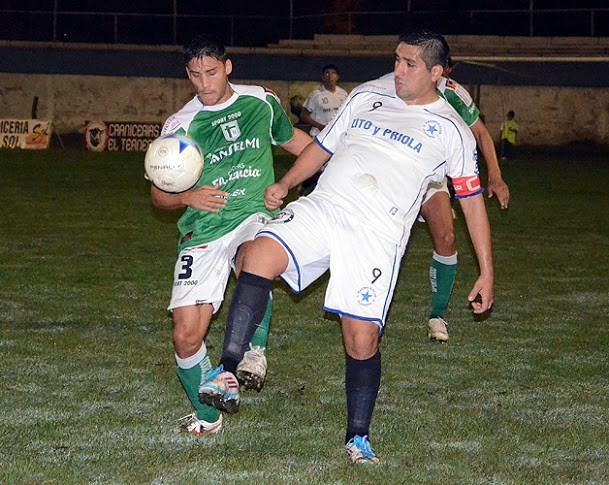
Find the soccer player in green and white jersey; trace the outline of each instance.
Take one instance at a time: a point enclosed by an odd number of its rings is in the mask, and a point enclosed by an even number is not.
[[[170,309],[173,313],[173,338],[178,377],[195,411],[180,420],[181,429],[198,436],[222,430],[222,416],[215,408],[200,403],[197,394],[202,379],[212,367],[205,343],[205,338],[213,315],[221,306],[231,269],[239,272],[241,263],[239,250],[250,242],[256,233],[273,214],[264,205],[264,189],[274,182],[272,145],[278,145],[297,156],[312,139],[308,135],[292,126],[277,97],[273,92],[260,86],[232,85],[228,79],[233,67],[220,40],[212,36],[199,35],[185,46],[184,53],[187,74],[196,91],[195,97],[166,121],[161,134],[183,133],[198,143],[205,157],[205,166],[201,178],[193,188],[183,193],[171,194],[152,186],[151,197],[154,206],[168,210],[186,208],[178,223],[179,239]],[[246,387],[260,390],[266,373],[265,351],[271,310],[271,304],[250,343],[250,350],[241,362],[238,375]]]
[[[421,209],[421,216],[428,225],[434,247],[434,251],[430,268],[430,279],[432,291],[432,304],[428,324],[428,337],[435,341],[444,342],[448,340],[447,324],[444,318],[449,302],[457,271],[457,255],[450,199],[446,182],[438,184],[430,184]],[[490,134],[480,117],[480,112],[467,90],[449,77],[452,70],[452,59],[437,82],[437,94],[448,101],[470,128],[476,140],[478,148],[482,153],[486,162],[488,171],[488,197],[496,195],[502,209],[507,208],[510,197],[509,188],[502,178],[494,143]]]

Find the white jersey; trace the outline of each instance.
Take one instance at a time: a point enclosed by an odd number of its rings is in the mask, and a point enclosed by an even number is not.
[[[314,120],[324,125],[329,123],[337,112],[349,94],[343,89],[337,86],[334,92],[329,91],[323,85],[309,94],[305,102],[304,106],[311,115]],[[311,136],[317,135],[320,131],[317,127],[312,127],[310,131]]]
[[[395,241],[407,237],[421,206],[423,197],[430,182],[441,182],[447,174],[452,178],[458,198],[482,192],[478,176],[476,143],[471,131],[453,108],[443,99],[424,105],[408,105],[396,95],[393,74],[365,83],[353,90],[333,120],[316,138],[316,143],[333,155],[320,178],[315,192],[348,211],[358,213],[380,232]]]

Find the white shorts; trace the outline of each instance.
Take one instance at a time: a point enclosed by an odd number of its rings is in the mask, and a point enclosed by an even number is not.
[[[401,261],[406,245],[406,238],[397,244],[381,237],[372,225],[356,215],[341,210],[322,197],[317,197],[315,193],[289,204],[258,233],[257,237],[272,237],[284,247],[289,259],[288,267],[281,276],[295,293],[301,292],[329,269],[330,277],[325,297],[324,310],[340,315],[377,323],[382,331],[393,294]]]
[[[439,192],[443,192],[447,193],[450,198],[450,193],[448,189],[447,178],[446,180],[446,176],[441,182],[432,182],[428,185],[427,190],[423,198],[422,205],[423,205],[437,193]],[[419,214],[417,221],[421,222],[425,222],[425,219]]]
[[[424,196],[422,205],[429,200],[432,196],[439,192],[445,192],[450,195],[448,187],[446,176],[441,182],[432,182],[428,185],[427,190]]]
[[[213,305],[214,313],[218,311],[223,300],[230,272],[234,267],[234,259],[240,245],[249,240],[253,240],[255,235],[269,219],[269,216],[263,213],[258,213],[252,215],[242,222],[236,229],[219,239],[209,243],[184,249],[179,255],[174,270],[174,280],[171,301],[168,310],[180,307],[208,303]]]

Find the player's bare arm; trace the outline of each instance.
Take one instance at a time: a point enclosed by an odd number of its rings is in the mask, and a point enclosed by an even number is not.
[[[188,206],[192,207],[193,209],[217,213],[226,205],[227,201],[228,193],[218,189],[218,185],[210,186],[204,185],[181,193],[175,194],[164,192],[154,186],[151,189],[151,199],[154,206],[161,209],[170,210],[179,209]]]
[[[475,314],[480,314],[485,312],[490,309],[493,303],[494,295],[494,272],[491,247],[491,237],[490,226],[482,194],[464,198],[459,200],[464,214],[472,242],[478,261],[480,271],[480,275],[468,296],[469,301]]]
[[[294,133],[291,139],[286,143],[281,145],[281,147],[290,153],[294,155],[299,156],[307,145],[311,143],[313,140],[308,134],[298,128],[294,128]]]
[[[280,181],[267,187],[264,198],[266,207],[271,211],[281,206],[285,197],[290,189],[296,186],[319,171],[329,159],[331,155],[320,147],[317,143],[310,143],[302,152],[288,172],[284,175]]]
[[[476,140],[477,144],[485,159],[488,171],[488,197],[490,198],[494,195],[496,195],[502,209],[508,208],[510,197],[509,189],[502,177],[493,140],[488,130],[482,121],[479,118],[470,128]]]

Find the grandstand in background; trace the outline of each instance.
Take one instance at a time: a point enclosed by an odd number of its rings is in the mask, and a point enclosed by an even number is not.
[[[207,2],[188,0],[174,0],[163,2],[136,0],[126,2],[115,0],[97,1],[59,2],[55,0],[42,0],[21,3],[0,0],[0,40],[83,43],[169,45],[183,44],[188,38],[204,29],[222,36],[227,45],[239,47],[260,47],[286,40],[312,39],[315,34],[376,35],[398,34],[413,27],[428,27],[447,35],[486,35],[532,37],[609,37],[609,6],[607,0],[515,0],[492,8],[487,1],[471,0],[448,2],[436,0],[386,0],[379,2],[361,0],[334,2],[327,0],[282,0],[251,2],[245,7],[239,2],[214,2],[212,15]],[[26,10],[30,3],[34,8]]]
[[[0,97],[0,109],[6,117],[21,119],[31,111],[35,98],[40,116],[52,120],[55,133],[81,139],[87,120],[101,119],[124,122],[161,122],[192,96],[191,87],[185,78],[181,44],[192,35],[203,31],[219,33],[225,40],[234,68],[231,78],[240,83],[266,84],[277,92],[287,108],[292,96],[312,87],[305,83],[319,83],[319,67],[332,62],[341,67],[341,82],[349,88],[392,70],[397,34],[416,26],[432,28],[445,34],[455,63],[455,78],[468,89],[483,112],[490,130],[496,136],[507,109],[515,109],[522,128],[520,143],[534,145],[561,145],[584,140],[609,146],[607,96],[609,81],[609,0],[512,0],[510,10],[486,8],[487,0],[455,0],[450,4],[459,6],[448,12],[445,0],[386,0],[375,10],[363,0],[273,0],[249,2],[246,11],[236,2],[214,3],[214,15],[204,11],[205,0],[184,8],[192,0],[165,0],[165,8],[147,0],[106,0],[96,3],[85,0],[20,0],[20,5],[35,5],[36,10],[15,10],[15,0],[0,0],[0,79],[4,96]],[[329,12],[326,5],[350,5],[352,9]],[[58,10],[59,5],[80,10]]]

